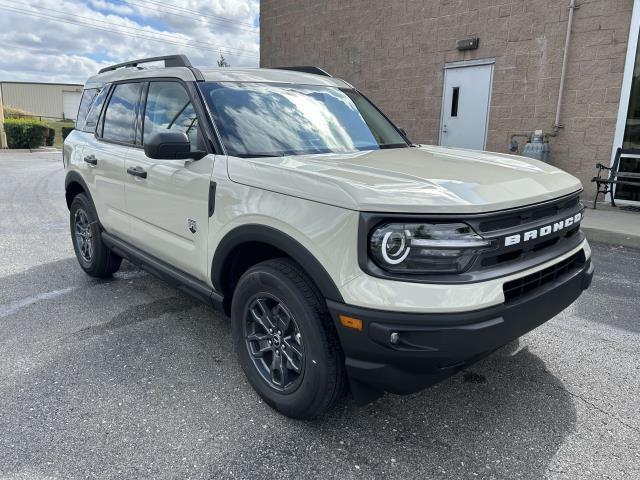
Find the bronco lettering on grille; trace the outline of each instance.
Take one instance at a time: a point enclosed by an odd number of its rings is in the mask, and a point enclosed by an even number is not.
[[[557,232],[580,223],[582,216],[581,212],[560,221],[534,229],[505,237],[504,242],[504,246],[510,246],[525,242],[546,236],[553,232]]]

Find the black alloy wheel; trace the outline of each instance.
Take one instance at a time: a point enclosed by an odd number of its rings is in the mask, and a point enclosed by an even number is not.
[[[78,262],[83,270],[88,274],[94,277],[108,277],[120,268],[122,258],[107,248],[102,239],[102,231],[94,205],[83,192],[75,196],[70,206],[70,225],[72,241]]]
[[[285,304],[273,296],[263,294],[255,298],[248,306],[245,317],[244,329],[246,348],[256,368],[263,378],[272,388],[284,392],[290,392],[296,389],[300,383],[304,374],[304,348],[300,331],[292,314]]]
[[[259,263],[249,268],[239,279],[233,292],[231,309],[232,331],[234,346],[241,366],[250,384],[269,406],[290,417],[300,419],[314,418],[330,409],[346,391],[346,380],[344,359],[333,321],[327,309],[326,301],[315,285],[298,264],[287,258],[276,258]]]
[[[82,208],[78,208],[75,212],[74,225],[75,240],[77,249],[81,257],[88,263],[90,263],[93,257],[94,243],[91,225],[86,212]]]

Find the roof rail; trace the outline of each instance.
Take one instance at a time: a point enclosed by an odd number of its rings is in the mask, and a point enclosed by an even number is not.
[[[119,68],[132,67],[136,67],[140,64],[160,61],[164,61],[164,68],[175,67],[184,67],[193,68],[188,58],[183,54],[179,54],[177,55],[170,55],[134,60],[117,64],[100,69],[98,73],[102,73],[115,70]]]
[[[273,67],[276,69],[285,70],[298,71],[298,72],[314,74],[323,76],[332,77],[329,73],[322,69],[318,67],[314,66],[283,66],[281,67]]]

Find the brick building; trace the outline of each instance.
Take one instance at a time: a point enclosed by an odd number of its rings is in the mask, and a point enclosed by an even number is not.
[[[529,135],[537,129],[553,135],[571,0],[261,0],[261,66],[316,65],[350,82],[382,108],[415,142],[470,147],[508,153],[513,135]],[[549,137],[550,162],[577,175],[583,182],[588,197],[595,189],[590,182],[596,162],[611,163],[613,149],[620,146],[640,146],[640,60],[634,72],[640,22],[640,0],[608,0],[578,0],[573,15],[569,46],[566,57],[566,72],[557,135]],[[457,41],[478,38],[476,49],[458,50]],[[521,153],[526,137],[515,137]]]

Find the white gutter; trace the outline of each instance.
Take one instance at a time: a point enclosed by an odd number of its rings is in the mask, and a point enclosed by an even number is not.
[[[554,134],[557,134],[563,126],[560,122],[560,115],[563,97],[567,63],[568,52],[570,44],[571,33],[574,11],[577,7],[574,0],[570,0],[569,11],[563,57],[559,89],[555,120],[553,127]]]

